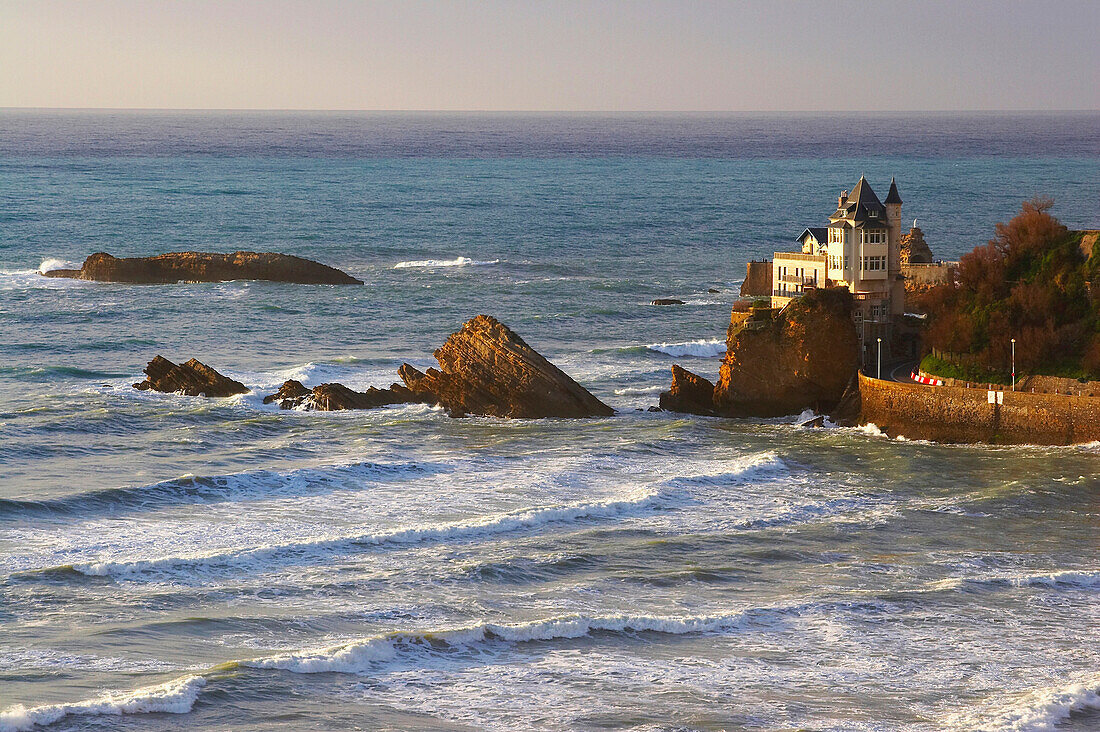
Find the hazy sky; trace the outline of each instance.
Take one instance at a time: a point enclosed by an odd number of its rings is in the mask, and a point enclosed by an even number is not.
[[[481,0],[477,2],[185,0],[0,0],[0,106],[49,107],[478,110],[829,110],[1100,109],[1100,0],[985,0],[761,1],[719,2]]]

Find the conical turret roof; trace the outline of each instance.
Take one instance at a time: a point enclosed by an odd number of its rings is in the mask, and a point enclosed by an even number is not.
[[[902,204],[902,200],[898,191],[895,179],[892,177],[889,191],[885,201],[886,204]]]

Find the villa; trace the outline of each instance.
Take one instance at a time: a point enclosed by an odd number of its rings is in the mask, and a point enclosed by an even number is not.
[[[773,257],[771,303],[773,308],[781,308],[811,288],[846,286],[854,296],[856,307],[853,315],[865,361],[878,338],[888,345],[893,317],[903,315],[905,294],[901,258],[901,198],[893,178],[885,202],[881,202],[862,175],[851,192],[843,191],[839,197],[836,211],[828,217],[828,226],[807,228],[796,240],[802,245],[800,252],[775,252]]]

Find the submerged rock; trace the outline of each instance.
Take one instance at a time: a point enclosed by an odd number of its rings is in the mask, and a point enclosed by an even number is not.
[[[661,409],[670,411],[711,416],[715,414],[713,405],[714,385],[708,380],[676,365],[672,365],[672,383],[669,391],[660,393],[659,404]]]
[[[95,281],[152,284],[164,284],[182,282],[211,282],[237,280],[258,280],[304,284],[363,284],[361,281],[337,269],[306,259],[286,254],[240,251],[229,254],[202,252],[178,252],[149,257],[117,258],[107,253],[97,253],[88,257],[80,270],[62,269],[43,272],[43,276],[71,278]]]
[[[396,384],[389,389],[378,389],[370,386],[365,392],[355,391],[339,383],[324,383],[310,390],[297,380],[287,380],[276,393],[267,396],[262,400],[265,404],[275,402],[283,409],[304,409],[312,411],[334,411],[354,409],[369,409],[387,405],[423,401],[406,388]]]
[[[398,371],[409,390],[420,399],[442,405],[454,416],[475,415],[520,418],[610,416],[614,411],[535,351],[505,325],[488,315],[480,315],[465,323],[460,331],[453,333],[435,354],[440,369],[431,368],[425,373],[406,363]]]
[[[673,298],[659,298],[652,301],[652,305],[662,306],[677,305],[681,305],[685,304],[685,301]]]
[[[159,355],[151,360],[144,370],[147,376],[145,381],[133,384],[134,388],[140,390],[151,390],[167,393],[177,393],[192,396],[225,397],[249,392],[248,388],[241,383],[222,375],[214,369],[192,358],[186,362],[178,365]]]
[[[714,393],[714,408],[720,414],[728,416],[773,417],[799,413],[808,408],[826,414],[838,404],[858,370],[859,360],[858,338],[852,318],[853,297],[846,287],[814,290],[793,301],[771,321],[761,321],[758,327],[731,329],[724,358]]]

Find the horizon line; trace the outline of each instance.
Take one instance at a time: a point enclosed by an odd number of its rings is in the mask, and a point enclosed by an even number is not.
[[[619,114],[627,115],[668,114],[702,115],[707,114],[820,114],[829,115],[892,114],[1039,114],[1100,113],[1100,109],[1038,109],[1034,108],[1004,109],[971,108],[939,109],[881,109],[875,110],[827,109],[761,109],[757,110],[707,109],[513,109],[492,108],[480,109],[468,108],[425,109],[369,108],[251,107],[91,107],[69,106],[0,106],[0,111],[73,111],[102,112],[268,112],[285,113],[289,112],[338,113],[455,114]]]

